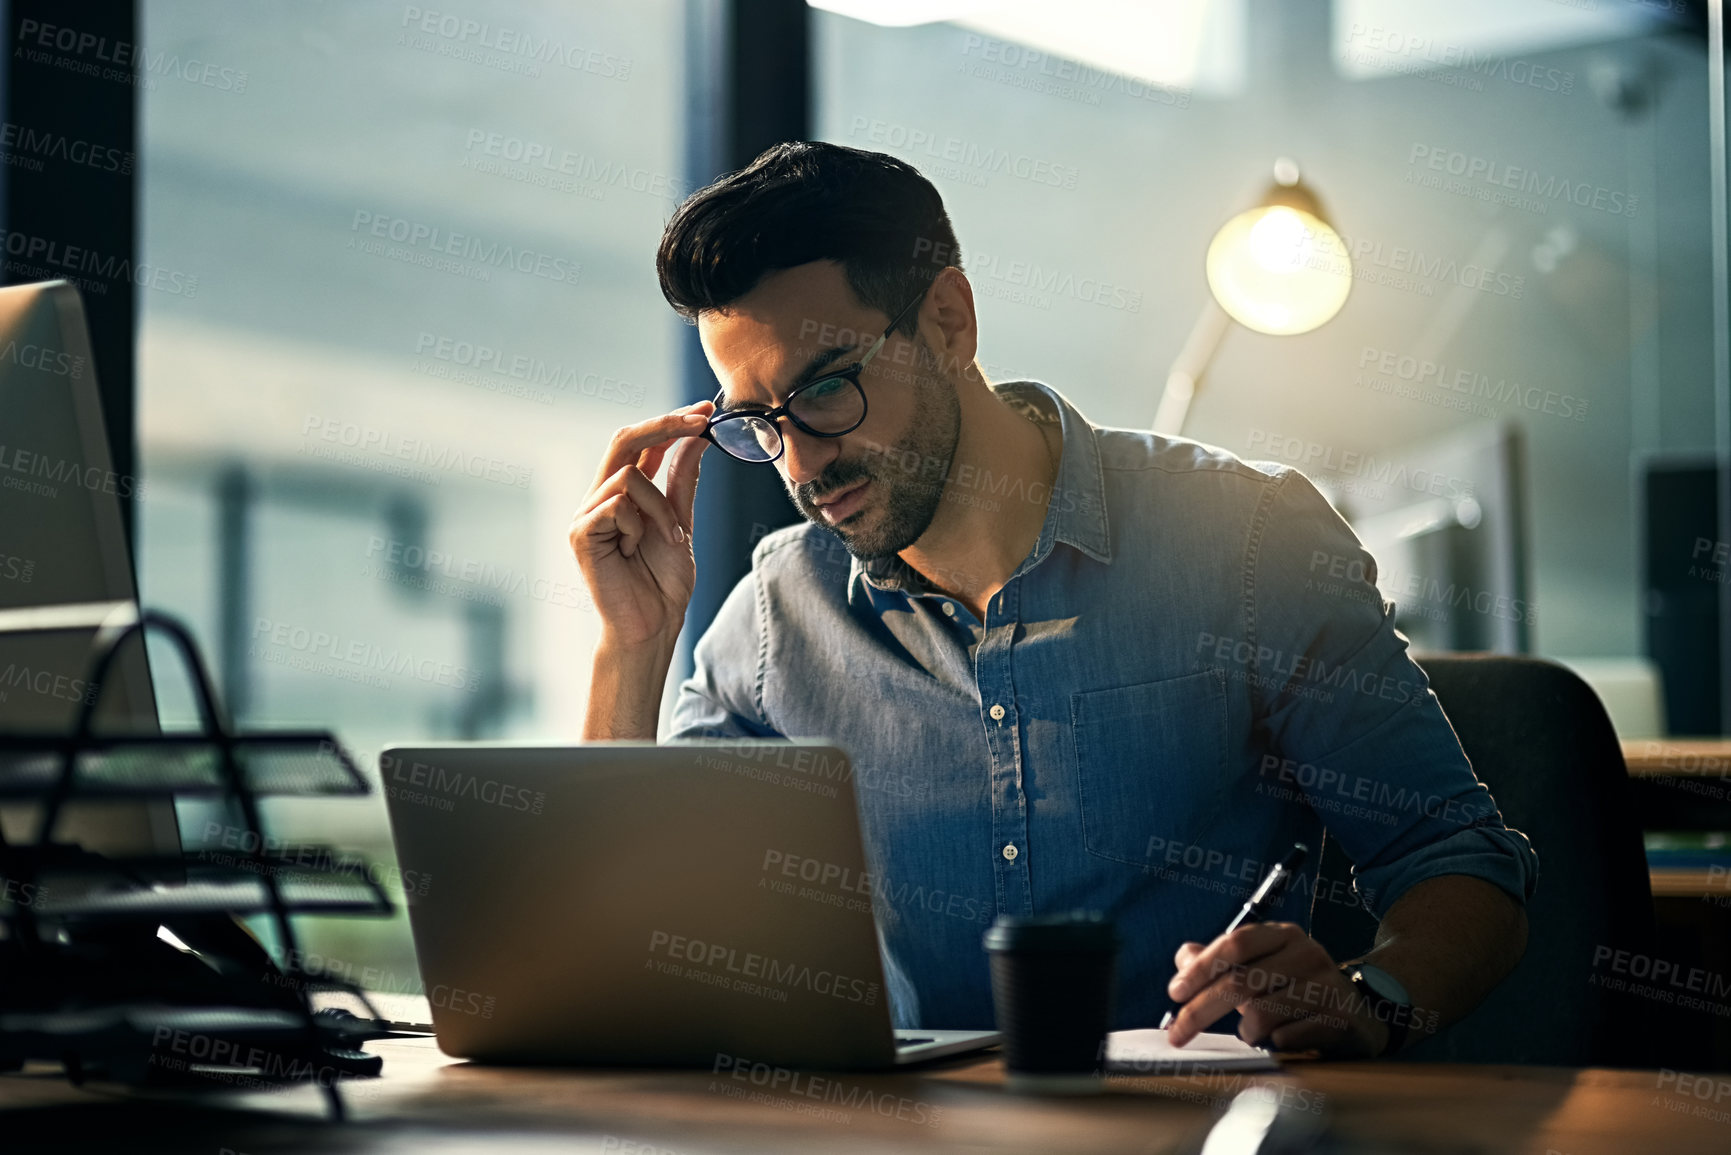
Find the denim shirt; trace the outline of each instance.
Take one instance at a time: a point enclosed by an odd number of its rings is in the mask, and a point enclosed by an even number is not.
[[[981,934],[995,916],[1098,908],[1115,914],[1121,937],[1116,1027],[1153,1025],[1163,1012],[1177,946],[1217,935],[1271,864],[1302,840],[1314,853],[1273,917],[1308,927],[1312,901],[1361,902],[1377,917],[1417,882],[1451,873],[1484,879],[1524,903],[1537,879],[1537,859],[1525,836],[1508,828],[1472,768],[1374,584],[1375,562],[1303,474],[1183,439],[1091,425],[1059,392],[1035,381],[994,385],[1000,397],[1036,420],[1060,420],[1063,449],[1057,482],[1048,493],[984,475],[952,477],[946,500],[1049,502],[1038,541],[980,619],[895,558],[862,564],[827,530],[808,523],[769,534],[701,641],[664,733],[671,740],[717,737],[827,738],[849,752],[896,1026],[990,1029],[994,1017]],[[1352,891],[1316,893],[1323,827],[1355,864]]]

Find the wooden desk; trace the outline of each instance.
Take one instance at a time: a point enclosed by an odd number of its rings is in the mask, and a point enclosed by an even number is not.
[[[1220,1105],[1252,1082],[1285,1087],[1287,1103],[1323,1115],[1353,1151],[1558,1153],[1592,1155],[1643,1151],[1723,1155],[1731,1146],[1731,1076],[1694,1084],[1662,1072],[1389,1064],[1293,1064],[1279,1076],[1113,1077],[1107,1094],[1087,1100],[1036,1100],[1006,1094],[996,1057],[964,1059],[916,1074],[834,1075],[811,1095],[700,1072],[507,1070],[452,1062],[425,1039],[372,1043],[386,1059],[385,1077],[346,1085],[353,1121],[339,1125],[320,1123],[317,1093],[307,1088],[272,1094],[238,1094],[224,1106],[147,1102],[70,1088],[56,1076],[0,1076],[0,1148],[8,1152],[96,1152],[276,1155],[297,1152],[492,1155],[497,1152],[616,1152],[620,1155],[701,1155],[705,1153],[942,1151],[1056,1153],[1195,1151]]]
[[[1647,830],[1700,831],[1731,830],[1731,739],[1636,739],[1620,743],[1630,778],[1631,801],[1639,824]]]
[[[1630,776],[1631,797],[1639,823],[1648,831],[1731,831],[1731,739],[1666,739],[1625,740],[1621,745]],[[1658,933],[1654,953],[1682,965],[1721,975],[1731,969],[1731,878],[1725,871],[1695,867],[1667,866],[1649,870]],[[1675,1033],[1665,1041],[1674,1062],[1731,1070],[1731,1022],[1714,1015],[1672,1020]]]
[[[1654,898],[1680,898],[1710,901],[1721,907],[1731,906],[1731,875],[1724,871],[1713,871],[1701,869],[1664,867],[1649,870],[1651,890]]]
[[[1731,739],[1631,739],[1620,742],[1630,777],[1707,777],[1721,779],[1731,785]]]

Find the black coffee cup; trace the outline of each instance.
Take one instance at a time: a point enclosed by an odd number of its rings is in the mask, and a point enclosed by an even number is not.
[[[1092,1093],[1102,1089],[1105,1038],[1111,1018],[1115,988],[1118,939],[1114,924],[1100,912],[1080,910],[1058,915],[1030,916],[1000,915],[985,935],[998,1029],[1004,1034],[1007,1085],[1013,1090],[1052,1094]]]

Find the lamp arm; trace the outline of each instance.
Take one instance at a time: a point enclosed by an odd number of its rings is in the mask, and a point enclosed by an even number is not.
[[[1170,436],[1182,436],[1191,403],[1230,323],[1229,316],[1210,292],[1206,299],[1202,311],[1169,370],[1153,423],[1154,432]]]

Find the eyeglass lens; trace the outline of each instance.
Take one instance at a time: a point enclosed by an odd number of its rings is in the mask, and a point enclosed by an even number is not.
[[[796,421],[815,433],[837,435],[850,431],[863,419],[865,404],[864,392],[848,377],[832,377],[815,382],[796,394],[789,406],[789,413]],[[712,435],[726,452],[749,461],[769,461],[778,456],[781,448],[781,435],[775,423],[758,416],[743,416],[718,422],[712,429]]]

